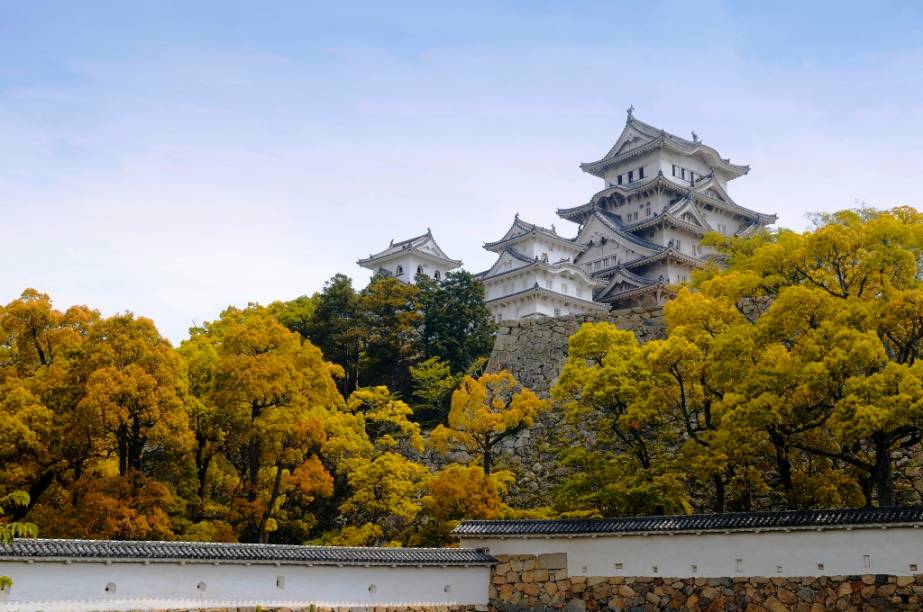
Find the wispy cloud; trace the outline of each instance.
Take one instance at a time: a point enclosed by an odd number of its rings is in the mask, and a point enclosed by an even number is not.
[[[444,249],[477,271],[492,261],[479,245],[501,234],[515,213],[572,232],[553,210],[585,202],[600,185],[576,166],[604,154],[620,131],[628,104],[636,105],[640,118],[683,134],[693,129],[732,160],[753,165],[751,175],[732,183],[732,194],[748,207],[779,213],[782,224],[801,228],[805,211],[842,209],[860,198],[874,205],[923,204],[913,160],[923,159],[923,85],[914,77],[923,65],[920,44],[895,46],[894,41],[857,41],[875,61],[836,63],[817,42],[779,52],[753,47],[741,33],[766,16],[738,15],[721,3],[706,5],[711,19],[682,31],[687,19],[648,20],[646,34],[623,35],[632,23],[613,20],[608,38],[593,12],[553,15],[523,11],[500,14],[492,27],[466,30],[478,17],[469,12],[453,26],[424,13],[402,27],[382,16],[382,32],[334,34],[343,21],[330,18],[311,27],[311,44],[295,39],[292,27],[258,22],[238,40],[183,29],[185,36],[163,37],[164,26],[140,33],[121,54],[112,41],[48,49],[31,71],[0,71],[0,210],[5,238],[0,243],[0,301],[7,301],[28,285],[50,292],[59,304],[86,303],[108,312],[129,309],[154,318],[168,336],[179,341],[192,321],[213,318],[226,305],[285,298],[316,290],[338,270],[366,279],[354,260],[398,238],[432,227]]]

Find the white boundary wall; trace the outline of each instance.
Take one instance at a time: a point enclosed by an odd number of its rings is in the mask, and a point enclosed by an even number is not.
[[[901,576],[919,574],[923,568],[923,529],[912,527],[869,528],[744,532],[659,533],[561,537],[461,537],[463,547],[485,547],[493,555],[566,553],[568,573],[572,576],[658,576],[679,578],[752,576],[773,577],[880,574]]]
[[[0,561],[0,573],[13,579],[13,587],[0,595],[0,610],[44,611],[135,610],[179,608],[276,607],[338,606],[345,607],[487,605],[490,567],[430,566],[322,566],[186,562],[113,562],[69,561]]]

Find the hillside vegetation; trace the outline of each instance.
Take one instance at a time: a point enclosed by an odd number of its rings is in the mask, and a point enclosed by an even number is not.
[[[551,395],[567,426],[593,433],[590,438],[559,435],[556,449],[568,469],[553,474],[546,508],[509,508],[503,496],[517,476],[507,469],[512,439],[552,406],[524,387],[508,372],[483,372],[494,329],[484,305],[482,285],[467,272],[410,286],[382,276],[357,292],[348,277],[337,275],[319,293],[287,302],[227,309],[174,348],[148,319],[127,313],[106,317],[84,305],[58,311],[48,296],[30,288],[0,311],[0,537],[38,533],[47,537],[214,540],[365,545],[440,545],[451,542],[450,528],[463,518],[606,515],[897,504],[907,501],[915,482],[894,466],[920,449],[923,420],[923,363],[918,361],[923,335],[923,215],[910,208],[848,211],[818,218],[813,232],[767,231],[744,238],[706,237],[722,254],[721,264],[703,271],[664,309],[668,337],[639,344],[634,335],[607,323],[587,323],[570,338],[569,356]],[[436,456],[446,457],[445,467],[434,468]]]

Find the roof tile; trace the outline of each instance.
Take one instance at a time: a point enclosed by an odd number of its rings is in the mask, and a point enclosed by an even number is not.
[[[587,519],[550,520],[472,521],[463,522],[454,530],[454,534],[463,537],[499,536],[576,535],[676,532],[775,529],[900,524],[923,524],[923,505],[893,508],[862,508],[713,514]]]

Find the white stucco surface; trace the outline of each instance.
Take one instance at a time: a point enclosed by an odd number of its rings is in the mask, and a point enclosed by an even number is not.
[[[33,610],[62,611],[237,607],[305,607],[311,605],[357,607],[419,605],[487,605],[489,567],[392,567],[276,565],[264,564],[228,564],[157,562],[146,564],[138,562],[48,562],[2,561],[0,565],[0,574],[13,578],[13,587],[0,595],[0,610]]]
[[[486,547],[492,555],[567,553],[568,574],[594,576],[662,576],[666,577],[803,576],[876,574],[903,575],[919,574],[923,564],[923,529],[909,527],[809,530],[684,534],[664,534],[585,537],[461,538],[464,547]]]

